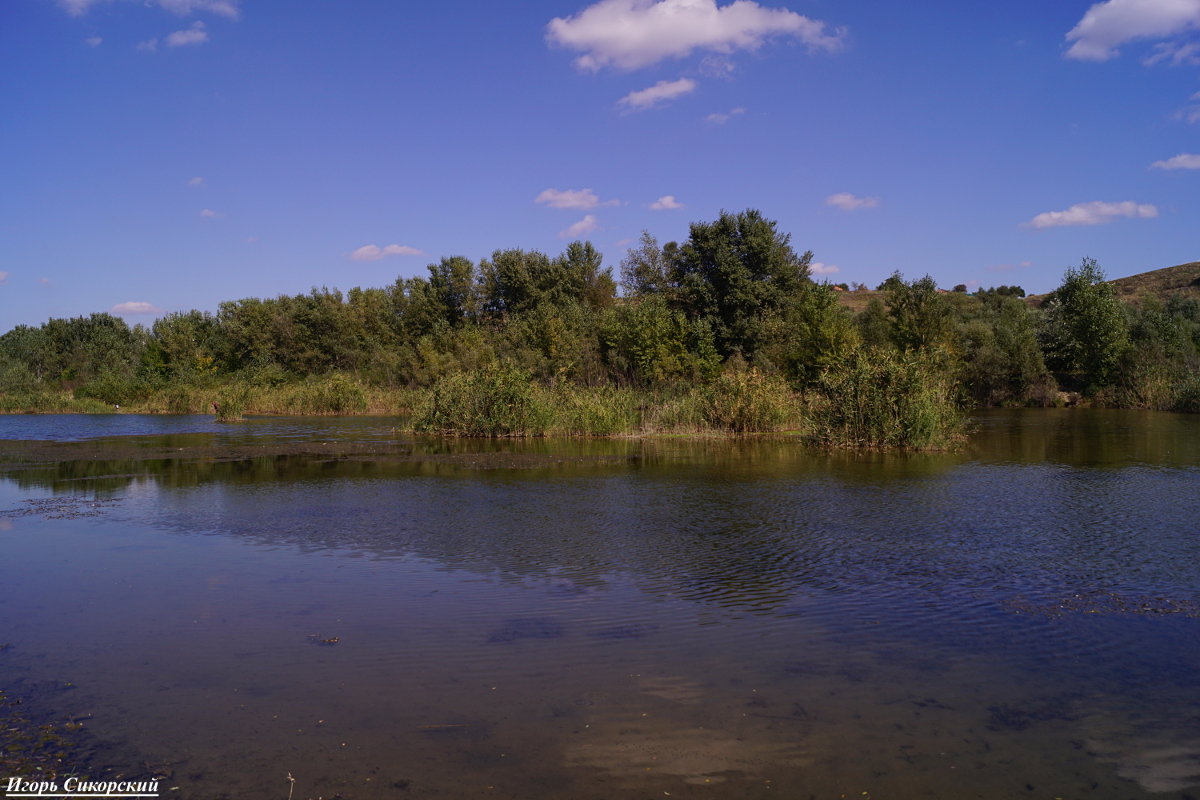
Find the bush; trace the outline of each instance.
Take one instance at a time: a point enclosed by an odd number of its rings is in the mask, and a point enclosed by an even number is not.
[[[917,449],[940,449],[953,445],[965,432],[965,418],[956,401],[947,371],[933,356],[918,354],[900,354],[878,350],[859,350],[837,368],[827,370],[818,381],[817,392],[809,404],[808,413],[813,439],[825,445],[861,447],[901,447]]]
[[[753,368],[748,370],[731,370],[720,375],[717,380],[703,391],[704,403],[703,418],[708,427],[731,431],[739,434],[780,430],[789,422],[796,422],[798,408],[795,396],[785,381],[777,376],[768,376]]]
[[[550,424],[552,411],[544,390],[534,384],[529,374],[507,365],[491,365],[474,371],[455,373],[440,379],[430,388],[416,415],[413,426],[417,431],[445,435],[471,437],[515,437],[544,435]]]

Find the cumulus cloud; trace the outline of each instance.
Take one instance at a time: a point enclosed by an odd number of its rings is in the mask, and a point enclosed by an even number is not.
[[[235,20],[240,17],[240,0],[151,0],[143,4],[150,6],[156,6],[180,16],[187,16],[197,12],[205,12]],[[81,16],[87,13],[91,7],[111,0],[58,0],[60,6],[71,16]]]
[[[140,51],[155,52],[157,49],[159,40],[156,38],[153,38],[137,43],[136,49]]]
[[[9,273],[6,271],[0,271],[0,286],[6,283],[9,276]]]
[[[642,90],[634,91],[625,96],[618,101],[617,105],[628,111],[639,111],[653,108],[695,90],[698,84],[690,79],[682,78],[675,81],[660,81],[653,86]]]
[[[867,208],[873,208],[878,206],[880,202],[878,198],[874,197],[860,197],[850,193],[845,192],[829,195],[825,200],[826,205],[833,206],[846,211],[850,211]]]
[[[706,116],[706,121],[715,124],[723,124],[733,117],[744,114],[746,110],[744,107],[736,107],[725,113],[713,113]]]
[[[423,251],[412,247],[395,244],[391,244],[381,248],[371,243],[357,249],[350,254],[351,259],[359,261],[376,261],[388,256],[407,255],[424,255]]]
[[[588,188],[577,190],[560,190],[552,188],[547,188],[536,197],[534,203],[545,204],[552,208],[589,210],[598,206],[610,206],[620,204],[617,199],[601,202],[592,189]]]
[[[199,187],[205,185],[205,178],[197,176],[190,179],[186,182],[189,187]]]
[[[200,21],[196,21],[187,29],[173,32],[166,37],[165,42],[170,47],[175,47],[200,44],[207,42],[209,39],[205,24]]]
[[[97,47],[103,42],[103,38],[98,36],[94,36],[84,39],[85,43],[92,47]]]
[[[1091,226],[1109,223],[1119,218],[1153,218],[1158,216],[1158,209],[1152,204],[1138,204],[1131,201],[1112,203],[1095,201],[1086,203],[1077,204],[1063,211],[1053,211],[1040,213],[1026,224],[1036,229],[1070,226]]]
[[[199,216],[206,219],[212,219],[217,217],[218,213],[213,210],[209,208],[204,208],[199,212]]]
[[[1151,168],[1167,170],[1186,169],[1200,169],[1200,155],[1194,154],[1180,154],[1169,159],[1157,161],[1151,164]]]
[[[809,265],[810,273],[816,275],[827,275],[836,273],[840,271],[840,266],[826,264],[822,262],[813,262]]]
[[[148,302],[142,301],[127,301],[115,305],[109,309],[109,313],[120,315],[139,315],[158,314],[163,313],[163,309],[161,309]]]
[[[601,0],[570,17],[553,19],[547,26],[546,38],[550,44],[581,52],[575,63],[579,68],[594,71],[607,67],[630,70],[648,66],[667,58],[682,58],[699,49],[725,54],[740,50],[755,50],[774,37],[793,37],[814,50],[835,51],[843,45],[844,29],[829,30],[824,22],[807,18],[790,10],[765,8],[752,0],[738,0],[720,8],[714,0]]]
[[[1200,28],[1200,0],[1107,0],[1092,5],[1077,24],[1067,33],[1066,38],[1071,44],[1066,54],[1068,58],[1096,61],[1106,61],[1118,55],[1117,47],[1133,40],[1170,38]]]
[[[598,226],[596,216],[589,214],[582,219],[573,224],[559,233],[559,238],[571,238],[584,235],[596,230]]]
[[[680,202],[672,195],[666,195],[659,198],[650,205],[651,210],[675,210],[684,208],[684,204]]]

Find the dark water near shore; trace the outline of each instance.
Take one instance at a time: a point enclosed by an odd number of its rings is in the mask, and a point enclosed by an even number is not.
[[[445,442],[404,439],[386,419],[264,419],[219,427],[204,417],[0,417],[0,645],[0,686],[17,687],[52,714],[86,719],[89,776],[170,774],[163,796],[261,798],[300,798],[554,797],[1184,798],[1200,792],[1200,417],[1096,410],[985,413],[962,453],[930,455],[824,453],[787,441],[647,441]],[[76,441],[76,456],[44,465],[13,454],[26,439]],[[381,451],[313,453],[290,442],[378,443]],[[259,457],[221,457],[251,443],[265,448]]]

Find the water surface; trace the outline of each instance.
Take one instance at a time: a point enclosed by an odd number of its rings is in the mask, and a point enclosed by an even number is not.
[[[1181,798],[1200,792],[1200,539],[1200,417],[1055,409],[984,414],[970,444],[955,455],[826,454],[788,441],[636,441],[450,442],[404,438],[385,419],[266,419],[219,427],[203,418],[127,417],[115,429],[88,418],[0,418],[0,519],[0,644],[0,677],[54,713],[86,719],[90,772],[168,773],[175,797],[286,797],[293,775],[295,797],[678,797]],[[78,458],[42,463],[13,455],[25,439],[71,441]]]

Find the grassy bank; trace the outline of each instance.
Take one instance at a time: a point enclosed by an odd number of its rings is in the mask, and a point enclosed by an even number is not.
[[[215,414],[219,421],[234,422],[248,415],[383,415],[399,417],[402,430],[455,437],[617,436],[693,434],[731,436],[790,432],[827,446],[943,449],[954,445],[962,435],[964,415],[941,382],[931,380],[929,366],[884,358],[873,363],[856,358],[828,371],[815,390],[800,394],[780,377],[745,368],[728,370],[707,383],[663,392],[606,385],[591,387],[565,382],[547,387],[516,366],[497,364],[447,375],[425,388],[377,388],[341,374],[270,384],[232,379],[168,386],[120,403],[119,412],[161,414]],[[64,394],[0,395],[0,410],[10,413],[111,413],[119,409],[98,400]]]

